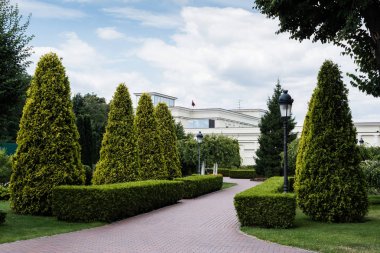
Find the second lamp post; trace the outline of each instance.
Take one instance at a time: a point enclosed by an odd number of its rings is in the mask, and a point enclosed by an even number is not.
[[[290,95],[289,95],[287,90],[283,90],[283,92],[279,98],[279,103],[280,107],[281,115],[284,121],[284,193],[288,192],[288,178],[287,174],[288,168],[288,163],[287,144],[287,137],[288,133],[287,128],[287,122],[291,115],[291,112],[293,100]]]
[[[201,174],[201,170],[200,155],[200,144],[202,143],[203,137],[203,135],[200,130],[199,132],[196,136],[198,145],[198,174]]]

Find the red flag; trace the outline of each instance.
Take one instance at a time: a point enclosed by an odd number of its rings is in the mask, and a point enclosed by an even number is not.
[[[192,107],[196,106],[195,105],[194,101],[192,99]]]

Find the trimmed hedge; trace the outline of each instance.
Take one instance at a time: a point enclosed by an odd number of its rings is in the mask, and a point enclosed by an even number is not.
[[[251,169],[234,169],[229,171],[229,175],[231,178],[248,179],[253,179],[256,175],[256,174],[255,170]]]
[[[72,221],[82,221],[86,222],[95,221],[103,221],[110,222],[153,210],[165,206],[175,203],[182,198],[183,192],[183,183],[178,181],[156,180],[143,181],[114,184],[97,185],[89,186],[61,186],[53,188],[53,213],[59,220]]]
[[[282,193],[283,185],[283,177],[273,177],[259,185],[237,194],[234,199],[234,203],[238,218],[242,226],[257,226],[267,228],[288,228],[293,226],[296,213],[296,199],[294,193]]]
[[[218,174],[220,174],[224,176],[222,177],[229,177],[230,175],[230,169],[221,168],[219,169],[218,170]]]
[[[197,197],[211,192],[216,191],[221,189],[223,184],[223,176],[221,175],[195,175],[186,177],[180,178],[173,179],[176,181],[182,181],[184,184],[183,189],[184,187],[183,198],[188,199]]]

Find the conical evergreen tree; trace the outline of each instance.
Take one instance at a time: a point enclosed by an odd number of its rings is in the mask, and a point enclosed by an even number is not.
[[[41,57],[37,67],[29,89],[20,124],[17,140],[18,147],[13,161],[13,172],[10,183],[11,197],[11,206],[18,213],[47,215],[51,213],[51,196],[53,187],[59,185],[83,184],[85,179],[84,169],[81,163],[80,154],[79,135],[75,123],[75,118],[70,97],[70,85],[63,66],[57,55],[52,52]]]
[[[140,96],[135,119],[135,127],[137,138],[138,155],[140,167],[139,168],[139,178],[143,180],[150,179],[165,179],[169,177],[163,154],[164,153],[157,127],[157,122],[154,116],[154,107],[150,95],[145,93]]]
[[[283,170],[281,164],[281,153],[283,150],[284,144],[284,140],[283,119],[282,121],[278,101],[282,91],[279,80],[275,86],[274,93],[271,98],[269,98],[267,102],[268,110],[261,119],[259,126],[261,133],[260,137],[258,138],[259,148],[256,152],[256,158],[255,156],[257,174],[267,177],[281,174]],[[294,135],[289,133],[293,130],[295,125],[294,118],[289,118],[288,123],[288,143],[292,142],[297,137]]]
[[[179,154],[177,144],[177,140],[175,123],[170,111],[165,103],[159,103],[155,109],[155,115],[157,122],[157,129],[163,147],[165,163],[169,174],[169,178],[174,178],[182,176],[180,165]]]
[[[110,104],[110,109],[107,122],[106,131],[104,135],[100,152],[100,159],[96,167],[92,180],[94,184],[107,184],[112,183],[132,181],[136,180],[138,169],[136,146],[136,139],[133,122],[134,119],[132,103],[128,89],[124,84],[120,84],[118,87]]]
[[[312,96],[305,124],[301,139],[301,149],[297,159],[297,165],[296,190],[298,203],[301,209],[314,220],[334,222],[349,222],[361,220],[367,212],[368,203],[364,176],[359,167],[360,160],[356,140],[356,130],[353,124],[347,97],[348,91],[343,83],[341,73],[337,65],[330,61],[325,61],[322,66],[318,75],[318,84]]]

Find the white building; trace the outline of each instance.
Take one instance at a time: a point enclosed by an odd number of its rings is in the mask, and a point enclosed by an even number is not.
[[[260,134],[260,130],[258,126],[261,117],[267,112],[262,109],[238,109],[230,110],[218,108],[210,108],[198,109],[175,106],[176,97],[166,95],[154,92],[150,93],[154,106],[160,102],[164,102],[168,105],[173,117],[176,122],[181,122],[184,127],[186,133],[191,133],[196,134],[200,131],[204,134],[219,134],[234,138],[238,140],[240,148],[240,153],[242,160],[242,165],[251,165],[255,163],[254,160],[255,153],[258,148],[258,138]],[[373,146],[380,146],[380,122],[362,122],[358,123],[354,123],[357,129],[358,136],[358,140],[363,139],[364,145]],[[296,126],[294,130],[300,137],[302,130],[302,126]],[[135,93],[137,102],[142,93]]]

